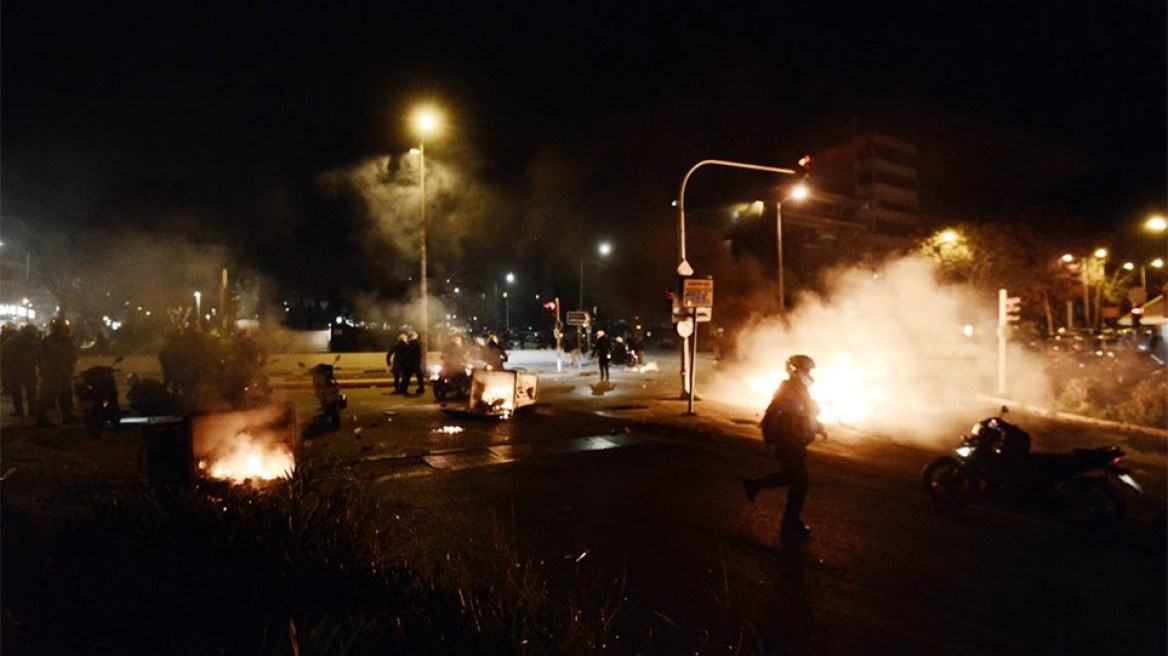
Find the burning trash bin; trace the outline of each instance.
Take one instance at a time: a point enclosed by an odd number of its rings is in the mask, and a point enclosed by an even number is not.
[[[297,431],[294,406],[290,401],[237,411],[189,415],[180,421],[161,422],[144,426],[145,466],[150,482],[157,488],[176,489],[189,486],[201,478],[240,484],[247,482],[254,484],[290,477],[295,467],[295,448]]]
[[[538,378],[536,374],[520,371],[475,369],[473,373],[470,396],[468,403],[468,410],[473,413],[506,418],[521,408],[534,405],[538,399]]]

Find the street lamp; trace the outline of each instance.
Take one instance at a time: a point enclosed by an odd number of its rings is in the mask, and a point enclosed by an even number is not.
[[[425,162],[425,138],[433,133],[437,127],[438,117],[434,110],[427,108],[420,108],[414,115],[414,126],[419,138],[419,148],[410,150],[419,156],[420,186],[420,214],[419,229],[420,251],[420,269],[421,323],[421,348],[424,358],[428,350],[428,303],[426,209]]]
[[[777,249],[777,261],[778,299],[780,312],[785,312],[785,290],[784,285],[783,262],[782,219],[782,203],[786,200],[794,200],[799,201],[808,197],[809,191],[806,185],[799,183],[792,190],[787,199],[776,202],[776,227]]]
[[[196,320],[201,327],[202,320],[201,313],[201,291],[195,291],[194,296],[196,303]]]
[[[585,311],[584,302],[584,269],[585,257],[580,257],[579,291],[578,308]],[[600,242],[597,247],[598,256],[607,257],[611,252],[612,248],[610,243],[606,242]]]

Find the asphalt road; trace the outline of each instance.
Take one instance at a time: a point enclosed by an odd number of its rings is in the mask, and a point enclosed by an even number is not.
[[[1135,517],[1114,530],[1085,536],[1048,517],[1005,508],[974,506],[954,512],[940,510],[922,493],[920,468],[957,441],[913,442],[854,428],[832,427],[832,439],[811,448],[812,491],[804,514],[814,533],[807,542],[783,543],[778,527],[784,491],[764,491],[753,505],[745,500],[739,481],[771,469],[751,413],[705,400],[691,418],[677,397],[676,373],[617,370],[611,386],[601,387],[587,369],[542,373],[538,408],[506,421],[473,419],[447,412],[429,396],[392,396],[360,356],[347,356],[349,408],[339,431],[313,428],[314,399],[289,358],[284,358],[276,397],[293,402],[305,434],[299,453],[300,463],[333,470],[363,483],[383,504],[400,556],[439,563],[445,558],[476,559],[501,552],[541,565],[557,590],[583,584],[598,595],[614,594],[619,610],[614,642],[662,653],[711,653],[735,646],[760,653],[868,654],[1167,653],[1168,579],[1164,545],[1151,522],[1166,503],[1164,444],[1155,437],[1127,436],[1020,415],[1014,420],[1035,432],[1036,450],[1055,450],[1119,440],[1132,452],[1136,477],[1150,489],[1143,499],[1132,499]],[[56,483],[103,475],[134,476],[141,433],[133,428],[106,435],[100,444],[79,440],[75,428],[37,431],[5,418],[3,465],[26,469],[4,485],[9,501]],[[944,417],[954,436],[992,409],[987,403]],[[37,472],[37,464],[51,461],[55,468]]]

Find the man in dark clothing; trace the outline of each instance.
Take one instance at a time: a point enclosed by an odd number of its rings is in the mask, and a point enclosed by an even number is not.
[[[746,498],[752,503],[760,490],[783,486],[789,487],[781,530],[785,537],[807,537],[811,531],[802,521],[800,516],[809,488],[809,478],[806,463],[806,448],[819,434],[826,438],[826,433],[818,420],[819,408],[811,396],[808,388],[814,382],[810,374],[816,363],[807,355],[795,355],[787,360],[788,377],[777,389],[765,413],[761,423],[764,439],[774,450],[775,456],[780,462],[780,470],[760,478],[743,480]]]
[[[610,340],[605,331],[601,330],[597,332],[597,337],[594,345],[593,352],[597,359],[600,373],[600,381],[609,381],[609,373],[612,356],[612,345]]]
[[[17,331],[14,329],[11,334],[5,336],[0,346],[0,374],[3,378],[3,388],[11,394],[14,408],[14,416],[21,417],[26,416],[24,400],[28,401],[27,416],[34,416],[37,400],[37,386],[36,363],[40,338],[35,325],[27,324]]]
[[[490,370],[500,370],[504,369],[504,364],[508,358],[507,353],[499,343],[497,335],[491,333],[485,346],[482,355],[486,368]]]
[[[71,339],[71,330],[67,321],[57,317],[51,321],[49,334],[40,342],[38,351],[37,364],[40,370],[41,390],[36,412],[38,428],[52,426],[48,418],[48,411],[55,406],[59,408],[62,422],[66,424],[77,423],[72,411],[72,394],[71,383],[74,367],[78,358]]]
[[[408,369],[409,352],[408,337],[405,333],[401,333],[395,343],[387,352],[386,361],[391,370],[394,382],[394,394],[403,394],[407,392],[409,376],[412,374],[412,370]]]
[[[412,376],[416,376],[418,383],[417,394],[422,395],[425,391],[425,375],[424,371],[425,367],[425,355],[422,350],[418,335],[414,330],[409,333],[407,356],[408,365],[405,371],[405,379],[403,383],[403,388],[407,390]]]

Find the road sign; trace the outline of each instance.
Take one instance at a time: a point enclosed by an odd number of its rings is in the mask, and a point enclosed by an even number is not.
[[[703,323],[710,322],[712,317],[712,308],[696,308],[696,317],[698,322]],[[681,321],[689,320],[694,315],[693,311],[685,312],[679,311],[675,311],[672,316],[672,322],[676,324]]]
[[[590,317],[588,312],[584,311],[566,311],[566,325],[581,326],[590,325]]]
[[[686,278],[683,284],[683,291],[682,306],[687,309],[694,308],[712,308],[714,301],[714,281],[711,279],[702,279]]]
[[[676,328],[678,335],[683,338],[688,338],[693,334],[694,324],[691,318],[686,318],[678,321]]]

